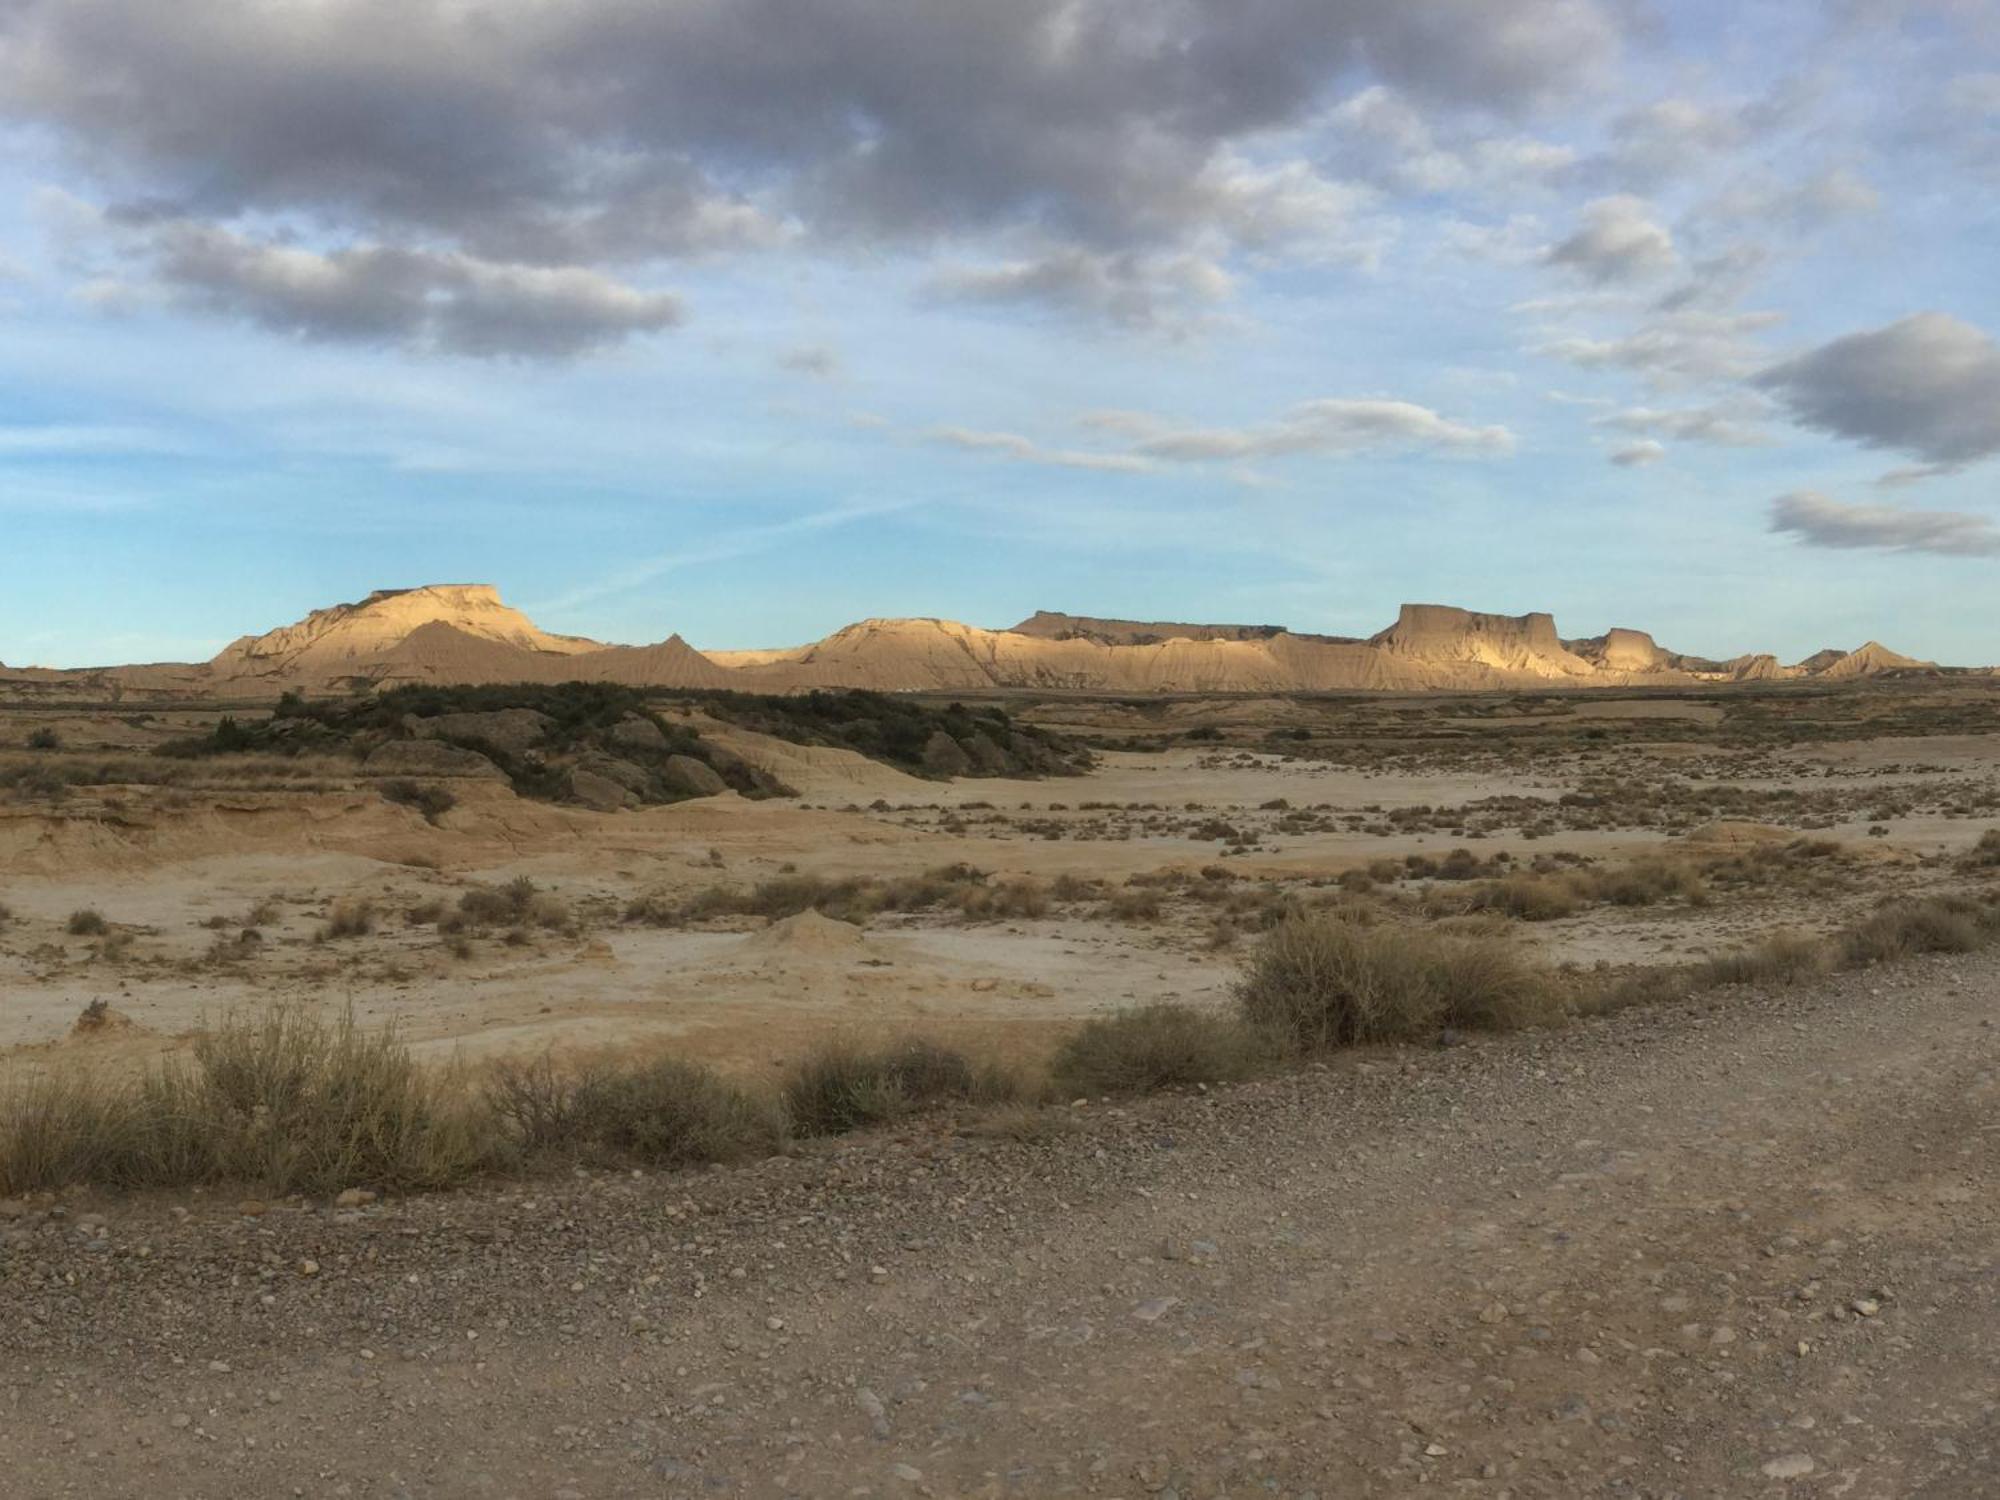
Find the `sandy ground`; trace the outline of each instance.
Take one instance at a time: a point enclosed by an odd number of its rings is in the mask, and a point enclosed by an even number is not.
[[[609,1174],[361,1207],[98,1200],[14,1206],[0,1229],[0,1469],[9,1499],[178,1495],[610,1500],[627,1496],[1064,1497],[1691,1496],[1968,1500],[2000,1493],[2000,957],[1927,960],[1771,996],[1743,992],[1470,1047],[1351,1056],[1322,1071],[1197,1098],[1072,1111],[1073,1131],[1035,1144],[1000,1143],[924,1125],[746,1169],[687,1177]]]
[[[779,772],[801,796],[759,803],[730,796],[612,815],[525,801],[491,783],[460,783],[459,804],[434,826],[365,785],[89,789],[54,811],[18,801],[0,806],[0,899],[14,915],[0,930],[0,1043],[16,1066],[40,1067],[84,1045],[95,1060],[133,1060],[182,1044],[207,1018],[277,1000],[352,1007],[367,1021],[393,1021],[432,1054],[662,1045],[751,1071],[776,1066],[830,1029],[876,1035],[913,1030],[1033,1052],[1078,1017],[1155,998],[1222,1002],[1241,955],[1208,948],[1198,913],[1128,924],[1065,908],[1036,919],[973,924],[932,916],[878,918],[853,943],[771,944],[752,918],[711,930],[660,930],[619,920],[632,898],[755,884],[785,873],[888,878],[960,862],[1008,878],[1125,881],[1163,871],[1223,868],[1243,879],[1323,884],[1373,861],[1444,853],[1463,842],[1446,830],[1364,831],[1395,811],[1513,796],[1551,807],[1578,783],[1575,765],[1350,767],[1241,751],[1108,752],[1090,776],[1044,780],[923,781],[841,750],[805,748],[711,723],[704,732]],[[1853,789],[1837,823],[1814,833],[1843,841],[1867,867],[1840,887],[1720,902],[1703,911],[1605,908],[1535,927],[1526,935],[1552,962],[1622,964],[1680,959],[1734,947],[1780,927],[1825,925],[1903,885],[1926,882],[1992,823],[1948,811],[2000,774],[2000,735],[1958,735],[1808,746],[1709,767],[1690,782],[1767,791]],[[454,957],[434,927],[408,925],[403,912],[525,875],[577,916],[574,934],[537,931],[517,947],[484,937]],[[1620,862],[1677,847],[1659,831],[1563,828],[1535,842],[1499,836],[1471,848]],[[209,949],[260,902],[271,909],[260,948],[242,961],[212,962]],[[370,936],[315,943],[336,903],[363,900],[381,913]],[[128,722],[65,721],[74,743],[96,732],[107,751],[145,743]],[[78,1044],[69,1033],[84,1006],[106,1001],[127,1024]],[[123,948],[64,931],[70,913],[101,911]],[[1868,803],[1898,795],[1913,807],[1872,840]],[[1225,851],[1200,825],[1217,817],[1252,831],[1247,847]],[[1574,712],[1647,714],[1704,705],[1590,702]],[[1312,831],[1283,832],[1279,802],[1324,814]]]

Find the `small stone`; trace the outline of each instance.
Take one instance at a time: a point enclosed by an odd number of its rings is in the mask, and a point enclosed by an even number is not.
[[[1149,1300],[1138,1305],[1134,1310],[1132,1316],[1139,1321],[1150,1323],[1156,1322],[1179,1303],[1179,1299],[1172,1297],[1162,1297]]]
[[[308,1258],[301,1260],[298,1267],[300,1275],[310,1277],[318,1274],[320,1267],[317,1261]]]
[[[269,1211],[269,1205],[261,1200],[242,1200],[237,1206],[237,1212],[243,1217],[261,1217]]]
[[[1479,1321],[1491,1325],[1498,1324],[1505,1321],[1509,1315],[1506,1305],[1496,1300],[1486,1305],[1479,1314]]]
[[[339,1209],[353,1209],[363,1207],[376,1202],[377,1194],[369,1190],[358,1188],[350,1188],[339,1193],[334,1200],[334,1206]]]
[[[191,1417],[185,1413],[177,1413],[170,1420],[170,1426],[176,1430],[186,1430],[192,1423]]]
[[[1814,1472],[1815,1462],[1810,1456],[1802,1453],[1783,1455],[1762,1465],[1762,1472],[1766,1477],[1783,1480],[1804,1477]]]
[[[765,1325],[770,1332],[781,1332],[786,1326],[782,1317],[774,1316],[767,1317]]]
[[[1875,1317],[1881,1311],[1881,1306],[1878,1301],[1868,1298],[1856,1298],[1850,1304],[1851,1309],[1859,1315],[1865,1318]]]
[[[923,1481],[923,1471],[906,1463],[899,1463],[892,1466],[891,1472],[896,1478],[905,1482],[914,1484]]]

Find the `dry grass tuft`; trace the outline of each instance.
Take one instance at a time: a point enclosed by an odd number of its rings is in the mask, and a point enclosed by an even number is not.
[[[805,1136],[833,1135],[892,1122],[917,1111],[949,1103],[999,1104],[1019,1098],[1021,1083],[992,1063],[977,1068],[962,1053],[913,1037],[876,1051],[837,1041],[823,1045],[796,1064],[783,1080],[782,1095],[794,1131]]]
[[[198,1039],[191,1057],[169,1059],[132,1081],[80,1068],[54,1070],[0,1093],[0,1191],[15,1193],[90,1182],[113,1187],[160,1188],[227,1182],[251,1183],[273,1194],[332,1192],[357,1183],[387,1189],[442,1187],[460,1182],[489,1163],[493,1140],[490,1118],[469,1099],[458,1077],[421,1068],[392,1032],[364,1033],[349,1014],[329,1023],[299,1011],[279,1009],[253,1020],[232,1019]]]
[[[1507,1029],[1554,1020],[1562,1007],[1549,976],[1527,964],[1513,944],[1493,936],[1451,933],[1405,925],[1368,925],[1334,914],[1317,913],[1288,918],[1260,941],[1237,992],[1244,1016],[1253,1024],[1278,1030],[1302,1051],[1428,1038],[1444,1028]]]
[[[1178,1087],[1238,1081],[1271,1070],[1284,1054],[1282,1038],[1235,1015],[1220,1015],[1173,1002],[1157,1002],[1087,1022],[1066,1041],[1056,1055],[1052,1073],[1056,1087],[1069,1095],[1143,1094]]]
[[[774,1153],[783,1147],[787,1134],[784,1114],[775,1099],[728,1082],[701,1065],[670,1058],[642,1061],[600,1060],[566,1073],[546,1055],[532,1062],[503,1062],[494,1068],[486,1089],[487,1101],[520,1150],[531,1155],[553,1153],[673,1168],[735,1161]]]

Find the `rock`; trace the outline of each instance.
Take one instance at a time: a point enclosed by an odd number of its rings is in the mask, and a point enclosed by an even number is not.
[[[636,804],[638,798],[629,790],[615,781],[589,770],[580,767],[572,770],[569,777],[571,798],[583,806],[598,811],[618,811]]]
[[[443,714],[427,718],[412,718],[405,721],[413,733],[424,739],[442,738],[481,741],[509,756],[521,756],[539,742],[554,720],[538,711],[524,708],[511,708],[487,712]]]
[[[1814,1472],[1815,1462],[1810,1456],[1802,1453],[1783,1455],[1762,1465],[1762,1472],[1766,1477],[1783,1480],[1804,1477]]]
[[[966,775],[974,768],[973,758],[943,729],[935,730],[924,747],[923,762],[925,769],[933,774],[950,777]]]
[[[631,762],[599,752],[588,752],[578,759],[575,767],[616,783],[643,800],[652,788],[652,777],[645,769]]]
[[[1865,1318],[1874,1318],[1880,1311],[1880,1303],[1874,1299],[1864,1298],[1858,1298],[1851,1301],[1850,1306],[1854,1312]]]
[[[669,743],[665,734],[654,721],[634,715],[629,715],[610,729],[609,738],[614,744],[640,749],[665,750]]]
[[[871,1389],[864,1387],[857,1392],[856,1403],[870,1422],[872,1431],[879,1438],[887,1438],[890,1434],[890,1425],[886,1416],[886,1408],[879,1396]]]
[[[492,761],[477,752],[431,740],[393,740],[377,747],[364,761],[364,774],[376,776],[403,775],[506,780],[506,773]]]
[[[691,756],[675,754],[669,757],[660,773],[671,789],[692,797],[702,797],[720,794],[728,790],[727,782],[712,767]]]
[[[1482,1309],[1479,1315],[1479,1321],[1491,1325],[1506,1321],[1509,1315],[1508,1309],[1505,1304],[1496,1300],[1490,1303]]]
[[[339,1209],[352,1209],[366,1206],[376,1201],[377,1195],[373,1191],[360,1188],[349,1188],[338,1194],[334,1200],[334,1206]]]
[[[1151,1323],[1156,1322],[1180,1302],[1176,1297],[1161,1297],[1148,1300],[1138,1305],[1134,1310],[1132,1316],[1139,1321]]]

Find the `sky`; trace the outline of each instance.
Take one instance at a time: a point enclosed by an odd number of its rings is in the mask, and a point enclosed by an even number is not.
[[[1871,638],[1940,662],[2000,663],[2000,0],[687,0],[0,0],[0,662],[64,665],[206,657],[231,639],[388,586],[489,581],[547,629],[635,643],[678,634],[708,649],[798,644],[866,616],[934,615],[1005,627],[1036,609],[1372,634],[1407,600],[1554,614],[1569,636],[1633,626],[1684,652],[1804,654]]]

